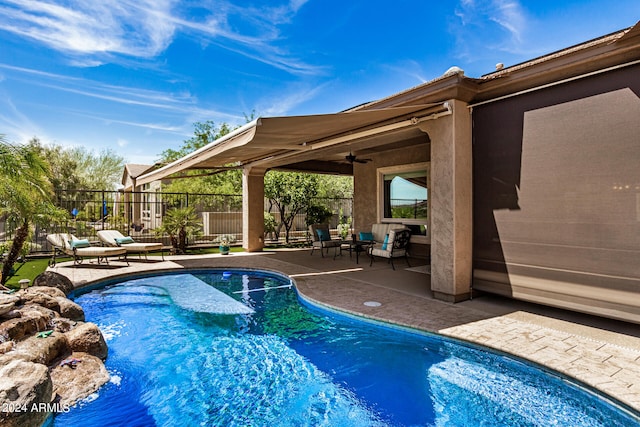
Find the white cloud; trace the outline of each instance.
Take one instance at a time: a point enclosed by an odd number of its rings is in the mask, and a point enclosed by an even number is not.
[[[172,0],[139,0],[134,3],[115,0],[87,1],[81,0],[69,0],[58,4],[39,0],[8,0],[0,9],[0,25],[4,30],[35,40],[56,50],[76,55],[107,53],[114,53],[142,57],[152,57],[166,48],[173,36],[175,25],[171,19],[170,10],[172,6]]]
[[[281,36],[279,26],[290,22],[307,0],[292,0],[281,5],[257,8],[235,5],[225,0],[213,0],[200,4],[170,0],[103,0],[97,1],[75,0],[6,0],[0,7],[0,29],[33,40],[69,56],[71,64],[77,66],[95,66],[106,62],[123,61],[123,57],[148,59],[157,57],[171,44],[177,33],[183,32],[199,40],[203,46],[213,44],[238,54],[294,74],[317,73],[317,69],[278,47]]]
[[[480,59],[479,56],[486,52],[500,52],[523,53],[523,40],[528,28],[527,12],[518,0],[461,0],[455,12],[456,21],[452,21],[450,31],[456,40],[457,56],[469,60]]]
[[[169,93],[124,86],[110,85],[95,81],[52,73],[0,63],[0,68],[9,71],[13,80],[20,81],[30,84],[75,94],[90,98],[99,99],[126,105],[142,106],[164,110],[187,111],[196,104],[196,100],[188,93]]]

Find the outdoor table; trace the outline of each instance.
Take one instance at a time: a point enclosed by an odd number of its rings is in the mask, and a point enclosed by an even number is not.
[[[373,244],[373,241],[353,240],[343,240],[341,246],[340,250],[341,252],[344,246],[344,249],[349,251],[350,258],[352,258],[352,252],[355,252],[356,256],[356,263],[359,264],[359,254],[366,251],[369,246]]]

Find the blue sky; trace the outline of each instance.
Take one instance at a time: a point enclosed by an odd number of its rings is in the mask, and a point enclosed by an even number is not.
[[[166,148],[176,148],[193,134],[193,122],[211,120],[217,123],[244,124],[246,115],[273,116],[330,113],[387,96],[438,77],[453,65],[462,68],[467,76],[477,77],[492,71],[498,61],[508,66],[634,25],[640,18],[640,0],[549,1],[485,0],[414,1],[346,0],[235,1],[119,0],[0,0],[0,132],[11,142],[25,142],[35,136],[43,142],[69,146],[81,145],[96,151],[109,147],[132,163],[153,163]]]

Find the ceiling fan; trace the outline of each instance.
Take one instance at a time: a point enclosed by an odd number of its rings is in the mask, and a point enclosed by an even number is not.
[[[357,159],[355,155],[354,156],[350,150],[349,154],[344,158],[350,163],[353,164],[354,162],[359,163],[366,163],[372,160],[370,159]]]

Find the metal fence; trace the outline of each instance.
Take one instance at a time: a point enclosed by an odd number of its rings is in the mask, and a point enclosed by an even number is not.
[[[52,249],[46,239],[48,233],[70,233],[79,238],[86,238],[97,243],[97,231],[105,229],[117,229],[125,235],[130,235],[139,241],[161,241],[166,245],[170,245],[169,236],[157,233],[167,212],[173,208],[192,207],[202,220],[202,233],[190,241],[189,245],[203,245],[212,244],[222,235],[233,236],[237,242],[242,242],[242,195],[234,194],[212,194],[172,193],[157,191],[146,191],[127,193],[117,191],[95,190],[69,190],[56,193],[56,204],[69,213],[68,220],[62,223],[49,225],[45,227],[37,226],[30,240],[28,249],[30,253],[50,252]],[[341,222],[350,221],[352,214],[352,199],[315,199],[314,203],[330,209],[333,215],[329,222],[333,229]],[[306,212],[301,212],[295,217],[289,238],[295,241],[307,240]],[[0,219],[0,245],[5,244],[13,238],[15,225]],[[272,244],[283,242],[285,234],[283,227],[280,233],[268,233],[265,240]],[[270,213],[279,224],[279,215],[265,198],[265,211]]]

